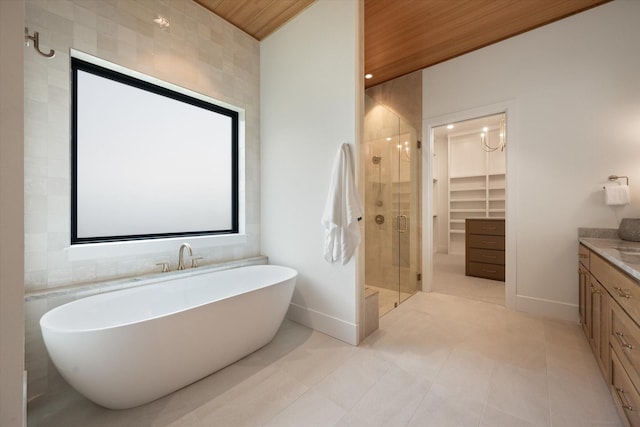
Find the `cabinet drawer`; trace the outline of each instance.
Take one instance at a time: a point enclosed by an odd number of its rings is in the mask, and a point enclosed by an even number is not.
[[[582,264],[588,269],[590,268],[590,255],[591,251],[585,246],[581,244],[579,244],[579,249],[578,253],[579,261]]]
[[[590,260],[590,270],[593,276],[603,285],[613,298],[629,315],[633,320],[637,323],[640,318],[640,288],[635,281],[626,275],[597,255],[591,253]]]
[[[477,248],[499,250],[505,250],[505,240],[503,236],[479,235],[469,235],[467,236],[469,247],[472,248]]]
[[[505,252],[500,250],[492,250],[484,249],[470,248],[467,254],[469,261],[484,263],[503,265],[505,264]]]
[[[624,420],[632,427],[640,426],[640,396],[634,387],[614,350],[611,354],[611,366],[612,378],[611,391],[619,413]]]
[[[611,301],[611,324],[609,342],[616,352],[623,366],[634,383],[640,386],[640,329],[618,305],[615,301]]]
[[[504,281],[505,277],[505,267],[501,265],[488,264],[484,263],[472,262],[467,262],[467,270],[466,275],[490,279]]]
[[[466,227],[467,233],[473,234],[492,235],[496,235],[505,236],[505,224],[504,220],[467,220],[466,224],[467,228]]]

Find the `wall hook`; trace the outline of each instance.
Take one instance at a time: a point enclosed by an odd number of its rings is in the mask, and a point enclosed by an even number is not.
[[[629,180],[628,176],[624,176],[610,175],[608,178],[609,181],[613,181],[621,179],[625,179],[626,181],[626,185],[629,185]]]
[[[34,36],[29,35],[28,27],[25,27],[25,41],[27,46],[29,46],[29,42],[33,40],[33,45],[35,50],[41,55],[47,58],[53,58],[55,55],[55,51],[50,48],[49,53],[45,53],[40,50],[39,43],[39,34],[36,30],[33,35]]]

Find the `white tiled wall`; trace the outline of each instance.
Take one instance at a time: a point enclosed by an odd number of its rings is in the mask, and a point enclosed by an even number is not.
[[[26,25],[31,32],[39,31],[41,50],[55,49],[56,55],[52,60],[41,57],[29,46],[25,52],[25,292],[31,292],[158,271],[156,262],[169,259],[175,264],[178,247],[173,253],[70,262],[65,251],[70,241],[70,48],[75,49],[243,108],[246,113],[245,169],[246,244],[197,250],[203,265],[260,255],[259,82],[259,42],[190,0],[26,0]],[[45,311],[65,301],[51,297],[26,305],[26,363],[29,374],[29,396],[34,397],[47,391],[47,372],[51,373],[39,332],[38,319]],[[166,16],[172,24],[168,30],[159,29],[152,21],[158,14]]]

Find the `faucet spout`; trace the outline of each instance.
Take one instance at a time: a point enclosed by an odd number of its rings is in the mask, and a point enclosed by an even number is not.
[[[193,254],[191,246],[187,243],[182,243],[179,250],[179,258],[178,263],[177,270],[183,270],[185,269],[184,264],[184,250],[185,248],[189,251],[189,256],[192,256]]]

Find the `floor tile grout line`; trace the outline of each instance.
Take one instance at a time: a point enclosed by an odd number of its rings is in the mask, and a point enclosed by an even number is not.
[[[311,390],[312,390],[312,387],[309,387],[305,385],[308,388],[304,392],[275,414],[267,420],[261,423],[261,426],[264,426],[268,424],[275,419],[281,414],[294,404],[296,402],[299,400]]]
[[[491,374],[489,378],[489,381],[488,388],[480,419],[478,423],[478,427],[480,427],[482,424],[484,417],[489,401],[491,391],[491,387],[493,382],[494,377],[496,373],[496,364],[497,362],[492,359],[493,362],[491,370]]]
[[[382,379],[391,369],[391,365],[395,365],[396,364],[390,361],[390,365],[378,378],[369,388],[366,392],[361,394],[360,398],[355,401],[351,408],[349,408],[343,416],[338,421],[338,425],[340,421],[341,421],[350,414],[353,410],[371,391]]]
[[[411,423],[411,422],[415,417],[418,410],[424,401],[427,397],[432,391],[433,386],[433,382],[430,382],[429,388],[420,401],[420,402],[415,408],[411,416],[406,424],[408,427]]]

